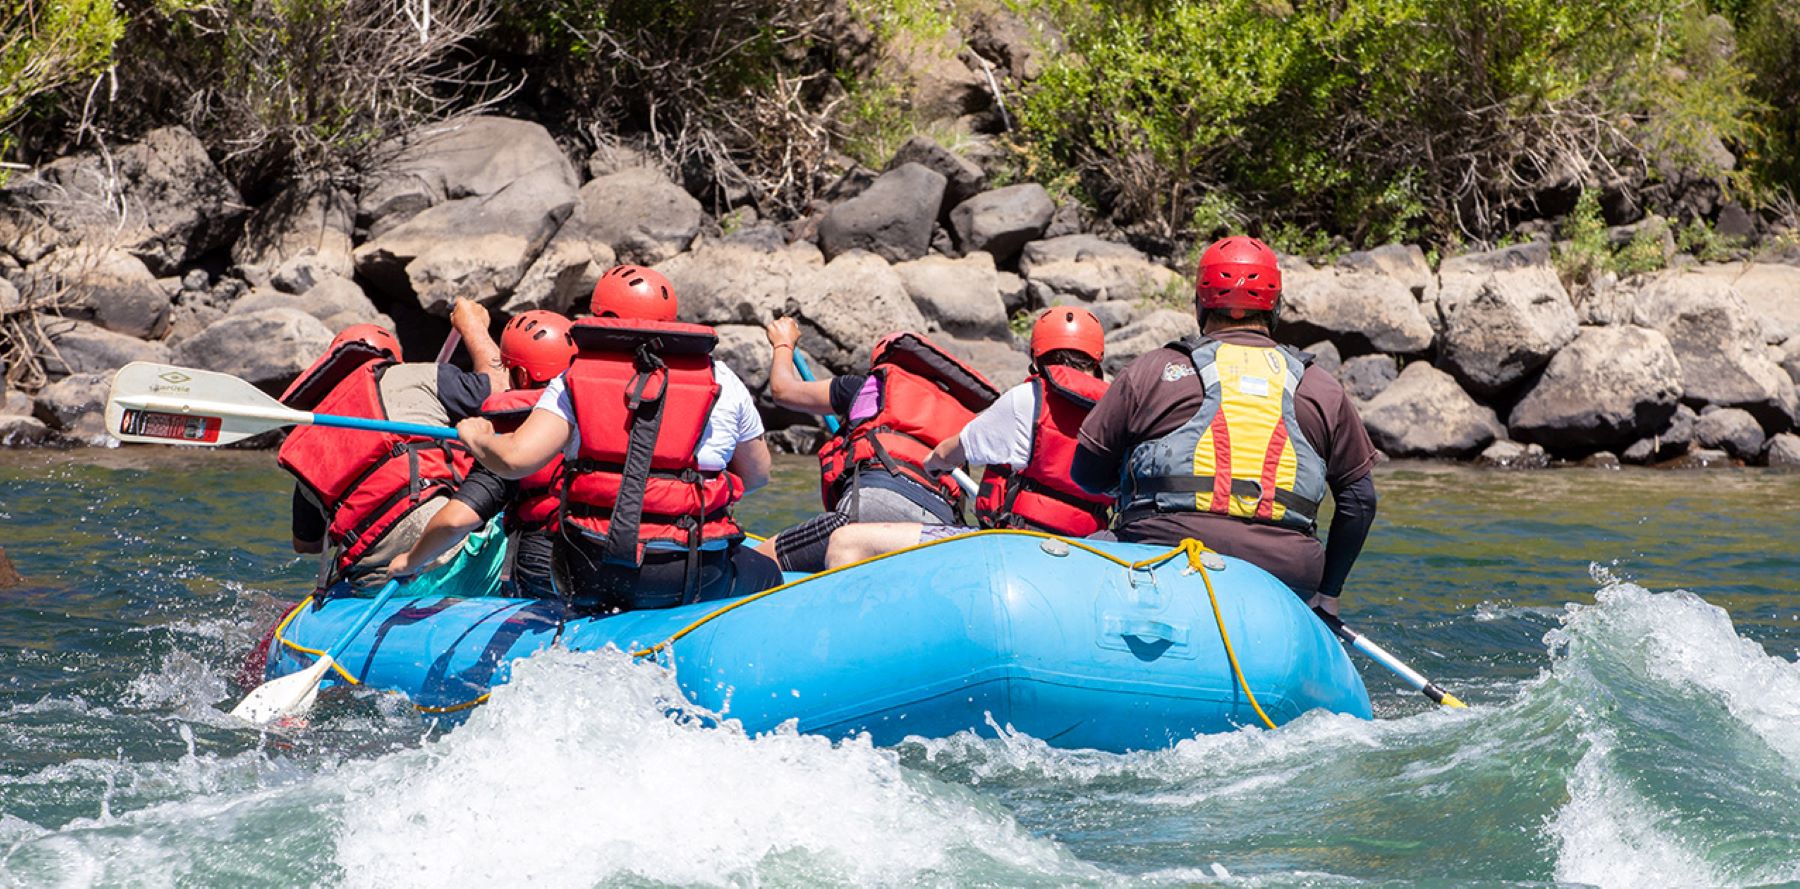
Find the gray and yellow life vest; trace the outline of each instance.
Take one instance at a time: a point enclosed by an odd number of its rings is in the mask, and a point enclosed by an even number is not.
[[[1318,508],[1326,491],[1324,459],[1306,439],[1295,414],[1296,393],[1309,357],[1291,348],[1236,345],[1196,335],[1171,345],[1189,355],[1206,392],[1202,406],[1188,422],[1164,436],[1134,446],[1122,469],[1118,521],[1122,525],[1153,513],[1206,512],[1313,533]],[[1171,364],[1164,377],[1176,380],[1183,369]]]

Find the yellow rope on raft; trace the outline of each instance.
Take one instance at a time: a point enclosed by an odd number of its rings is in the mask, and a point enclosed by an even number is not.
[[[289,623],[313,601],[314,596],[309,596],[298,604],[278,623],[274,634],[276,642],[290,649],[311,655],[316,659],[324,656],[326,651],[300,645],[286,639],[284,633]],[[334,658],[332,665],[333,671],[351,685],[361,685],[360,679],[347,672]]]

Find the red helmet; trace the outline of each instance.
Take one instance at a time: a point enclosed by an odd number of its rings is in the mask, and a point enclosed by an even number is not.
[[[674,321],[677,315],[678,298],[670,282],[660,273],[648,268],[632,265],[621,265],[610,269],[601,275],[594,290],[591,302],[591,310],[595,316],[648,321]]]
[[[391,360],[398,361],[402,360],[402,348],[394,333],[376,324],[364,323],[349,326],[335,336],[326,351],[328,355],[333,353],[346,344],[360,342],[388,355]]]
[[[1051,351],[1061,349],[1073,349],[1100,361],[1104,356],[1105,333],[1100,321],[1090,312],[1084,309],[1069,307],[1054,307],[1045,311],[1033,325],[1030,345],[1033,361]]]
[[[502,364],[510,371],[521,371],[533,387],[544,385],[569,368],[577,350],[571,334],[572,321],[555,312],[546,310],[531,310],[513,317],[504,327],[499,343]]]
[[[1281,294],[1281,277],[1274,252],[1260,240],[1248,237],[1230,237],[1214,243],[1207,248],[1200,259],[1197,273],[1196,294],[1201,310],[1216,309],[1236,310],[1232,314],[1239,317],[1243,311],[1273,311]]]

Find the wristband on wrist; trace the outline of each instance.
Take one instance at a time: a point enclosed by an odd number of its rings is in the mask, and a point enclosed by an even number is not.
[[[792,349],[794,348],[794,344],[788,343],[777,343],[772,347],[776,349],[780,348],[785,347]]]

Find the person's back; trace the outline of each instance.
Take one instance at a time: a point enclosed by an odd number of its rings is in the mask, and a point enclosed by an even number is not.
[[[1310,365],[1304,354],[1276,344],[1271,336],[1281,283],[1272,251],[1253,239],[1233,238],[1212,246],[1202,258],[1197,292],[1203,334],[1145,354],[1124,369],[1081,428],[1073,474],[1089,490],[1117,490],[1114,532],[1120,540],[1168,544],[1192,537],[1223,553],[1243,558],[1268,570],[1316,606],[1335,613],[1337,597],[1373,521],[1376,499],[1370,476],[1376,454],[1351,400],[1334,377]],[[1327,546],[1313,536],[1318,506],[1328,490],[1338,505]]]

